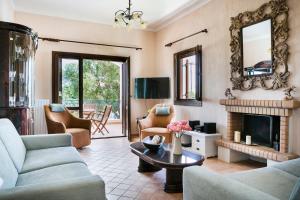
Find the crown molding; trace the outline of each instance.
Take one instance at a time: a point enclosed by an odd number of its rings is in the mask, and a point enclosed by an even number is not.
[[[182,18],[193,12],[203,6],[207,4],[210,0],[192,0],[192,1],[181,7],[173,12],[158,20],[150,24],[149,25],[147,29],[148,30],[152,31],[157,32],[161,30],[169,25]]]

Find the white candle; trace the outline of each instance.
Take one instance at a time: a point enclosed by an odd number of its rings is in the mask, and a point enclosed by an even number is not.
[[[234,134],[234,142],[239,143],[240,143],[241,137],[241,132],[237,131],[235,131]]]
[[[252,136],[248,135],[246,137],[246,145],[251,145],[251,137]]]

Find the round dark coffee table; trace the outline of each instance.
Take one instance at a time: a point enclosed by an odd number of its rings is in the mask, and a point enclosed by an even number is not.
[[[152,152],[144,146],[142,142],[137,142],[130,145],[131,151],[139,157],[139,161],[138,172],[153,172],[161,170],[162,168],[166,168],[166,181],[164,191],[170,193],[182,192],[182,178],[183,168],[190,166],[197,165],[201,166],[204,160],[204,156],[183,150],[183,155],[173,155],[171,151],[171,145],[164,144],[162,148],[161,148],[156,152]]]

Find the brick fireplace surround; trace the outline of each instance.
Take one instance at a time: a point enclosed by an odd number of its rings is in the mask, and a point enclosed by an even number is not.
[[[272,100],[245,100],[235,99],[233,100],[223,99],[219,101],[221,105],[225,105],[227,113],[227,132],[226,136],[222,139],[217,141],[217,145],[224,148],[244,153],[253,156],[269,160],[278,161],[283,161],[293,159],[298,156],[288,151],[289,141],[289,118],[292,114],[292,110],[300,107],[300,102],[291,100],[290,101]],[[234,131],[241,130],[242,123],[241,119],[243,114],[255,114],[273,116],[280,116],[280,150],[279,152],[271,148],[263,146],[250,146],[233,142],[234,136]]]

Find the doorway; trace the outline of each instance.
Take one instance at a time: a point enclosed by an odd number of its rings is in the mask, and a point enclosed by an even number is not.
[[[129,96],[130,92],[130,58],[126,57],[99,55],[64,52],[52,52],[52,60],[53,70],[52,75],[52,102],[56,103],[60,103],[66,106],[72,113],[78,117],[91,120],[92,122],[92,138],[99,139],[99,138],[126,137],[130,138],[130,100]]]

